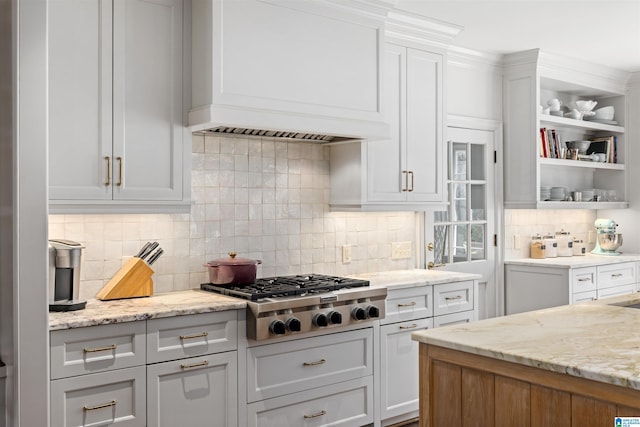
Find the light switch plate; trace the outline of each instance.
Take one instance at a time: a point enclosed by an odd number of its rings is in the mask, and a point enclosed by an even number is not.
[[[404,259],[411,258],[412,254],[412,243],[413,242],[409,241],[404,242],[391,242],[391,260]]]
[[[351,245],[347,244],[346,244],[342,246],[342,262],[346,264],[351,262],[351,256],[352,258],[351,251]]]

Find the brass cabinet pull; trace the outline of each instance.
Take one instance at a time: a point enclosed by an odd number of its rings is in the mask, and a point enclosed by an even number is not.
[[[403,190],[402,188],[402,192],[404,192],[408,191],[408,171],[402,171],[402,174],[404,174],[405,180],[405,184]]]
[[[419,326],[415,323],[411,324],[406,326],[402,325],[399,326],[399,329],[403,330],[408,329],[413,329],[418,327]]]
[[[109,156],[105,156],[104,158],[107,162],[107,181],[105,182],[105,186],[110,186],[111,184],[111,159]]]
[[[105,408],[116,406],[118,400],[114,399],[109,402],[93,406],[83,406],[83,410],[86,411],[92,411]]]
[[[445,300],[449,301],[450,300],[459,300],[463,298],[461,295],[458,295],[454,297],[445,297]]]
[[[326,360],[324,359],[320,359],[320,360],[312,362],[305,362],[304,361],[303,366],[312,366],[321,365],[326,363]]]
[[[412,171],[408,171],[408,175],[410,175],[411,179],[411,185],[410,189],[408,189],[409,192],[413,192],[414,190],[414,172]]]
[[[434,262],[430,261],[429,263],[428,261],[427,267],[429,270],[435,268],[439,267],[443,267],[447,264],[442,263],[440,264],[435,264]]]
[[[199,367],[207,366],[209,363],[206,359],[205,361],[197,363],[191,364],[182,364],[180,365],[181,369],[189,369]]]
[[[123,158],[119,156],[117,159],[119,162],[119,180],[117,184],[115,185],[119,186],[122,186],[122,180],[123,176],[122,172],[123,162]]]
[[[308,415],[304,415],[305,420],[306,419],[309,419],[319,417],[327,414],[325,410],[321,410],[321,411],[314,414]]]
[[[198,333],[189,335],[181,335],[178,337],[182,340],[191,339],[202,337],[206,337],[208,336],[208,332],[200,332],[202,333]]]
[[[115,350],[117,347],[116,343],[105,347],[91,348],[84,348],[83,351],[85,353],[90,353],[106,351],[111,350]]]
[[[417,302],[413,301],[409,303],[400,303],[399,302],[398,307],[406,307],[415,306]]]

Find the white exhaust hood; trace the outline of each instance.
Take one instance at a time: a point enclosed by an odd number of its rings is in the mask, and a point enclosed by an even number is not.
[[[384,20],[391,6],[387,0],[194,0],[192,4],[192,108],[189,114],[189,125],[193,132],[208,132],[247,137],[274,137],[328,143],[357,139],[389,139],[389,127],[384,121],[382,110],[382,57]]]

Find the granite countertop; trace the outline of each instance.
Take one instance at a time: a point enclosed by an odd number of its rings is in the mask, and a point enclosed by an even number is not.
[[[102,301],[94,299],[88,300],[85,309],[67,312],[49,312],[49,322],[50,330],[58,330],[133,321],[175,316],[213,312],[245,308],[247,303],[243,300],[194,289],[186,291],[162,293],[148,297]]]
[[[563,306],[483,320],[475,322],[432,329],[413,333],[412,338],[417,341],[505,361],[640,390],[640,309],[627,308],[622,306],[640,303],[640,292],[629,295],[607,298],[596,301]]]
[[[356,275],[352,277],[368,280],[370,281],[370,286],[393,288],[406,288],[446,283],[465,280],[476,280],[481,278],[482,276],[478,274],[461,273],[438,270],[413,269],[411,270],[403,270],[379,272]]]
[[[527,258],[504,260],[505,265],[543,266],[562,268],[573,268],[586,267],[635,261],[640,261],[640,255],[636,254],[623,254],[615,256],[601,255],[594,255],[589,253],[584,256],[560,257],[539,259]]]

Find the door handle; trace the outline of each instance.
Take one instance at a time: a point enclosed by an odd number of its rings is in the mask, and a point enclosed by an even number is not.
[[[430,261],[429,263],[428,261],[427,268],[430,270],[435,268],[442,267],[446,266],[446,264],[435,264],[434,262]]]
[[[427,245],[427,250],[431,252],[432,251],[434,250],[434,246],[433,242],[429,242]]]
[[[404,176],[405,180],[405,184],[403,188],[402,187],[402,192],[406,192],[409,191],[408,188],[409,183],[408,176],[408,171],[404,170],[406,171],[402,171],[402,173]]]
[[[117,184],[117,186],[122,186],[122,180],[123,176],[122,172],[123,164],[123,158],[119,156],[117,159],[119,162],[119,180]]]
[[[106,160],[107,164],[107,179],[104,185],[106,186],[110,186],[111,184],[111,159],[109,156],[105,156],[104,159]]]
[[[408,189],[409,192],[413,192],[414,190],[414,172],[412,171],[408,171],[408,175],[410,175],[411,179],[411,185],[410,189]]]

